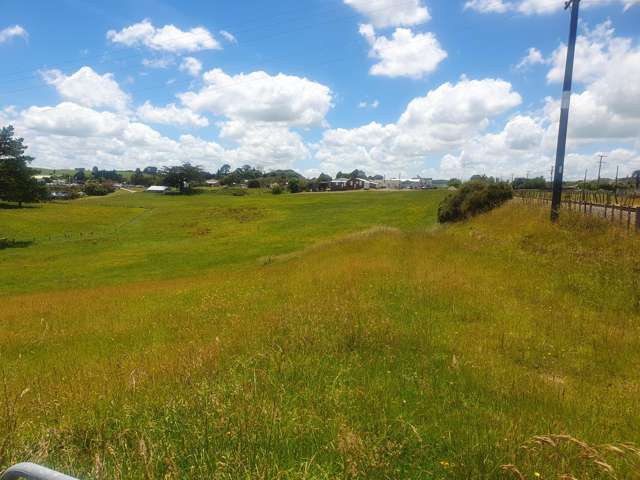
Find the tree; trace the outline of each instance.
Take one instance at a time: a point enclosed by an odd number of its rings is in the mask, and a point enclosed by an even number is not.
[[[26,147],[22,138],[14,138],[14,130],[13,125],[0,129],[0,200],[17,202],[19,207],[24,203],[36,202],[46,197],[46,189],[32,177],[37,171],[28,166],[34,159],[25,155]]]
[[[135,172],[133,173],[131,177],[130,182],[132,185],[144,185],[145,183],[145,178],[143,174],[139,168],[136,168]]]
[[[495,183],[496,179],[493,177],[488,177],[488,176],[484,174],[480,175],[479,174],[475,174],[470,177],[470,181],[479,181],[489,183]]]
[[[227,176],[231,173],[231,167],[229,164],[225,164],[219,168],[216,174],[216,178],[221,179]]]
[[[109,180],[113,182],[122,182],[123,178],[116,170],[109,170],[111,171],[103,170],[95,170],[97,171],[92,170],[92,176],[94,180]]]
[[[460,180],[456,178],[452,178],[448,181],[447,185],[450,187],[452,187],[459,188],[462,184],[461,180]]]
[[[299,179],[291,179],[288,184],[289,191],[292,193],[298,193],[302,191],[302,187],[301,183]]]
[[[520,177],[514,179],[512,183],[512,188],[517,189],[542,189],[546,188],[546,180],[542,177],[528,178],[524,178]]]
[[[92,169],[92,176],[94,179],[98,177],[99,175],[99,170],[97,166],[94,166]]]
[[[367,177],[365,172],[361,170],[357,169],[355,170],[350,173],[349,178],[353,179],[358,178],[366,179]]]
[[[95,181],[90,181],[85,184],[84,191],[87,195],[92,196],[103,196],[114,192],[115,190],[112,183],[107,181],[107,182],[100,183]]]
[[[168,167],[163,168],[164,181],[164,185],[180,189],[180,193],[189,193],[193,183],[200,183],[203,181],[205,174],[202,168],[203,167],[191,165],[190,163],[186,163],[180,166]]]
[[[144,174],[152,175],[156,175],[158,172],[158,168],[153,166],[147,166],[149,167],[145,167],[143,171]]]
[[[77,173],[75,173],[73,178],[76,183],[84,183],[86,179],[85,169],[83,168],[76,168],[75,171]]]
[[[632,179],[634,179],[635,183],[635,187],[636,189],[640,189],[640,170],[637,170],[632,173]]]
[[[321,183],[325,183],[333,181],[331,176],[324,173],[321,173],[317,179],[318,182]]]

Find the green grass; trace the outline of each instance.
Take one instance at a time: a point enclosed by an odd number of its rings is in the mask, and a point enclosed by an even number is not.
[[[256,261],[262,257],[288,253],[327,239],[379,225],[389,225],[405,229],[421,228],[434,222],[433,211],[444,194],[440,192],[397,193],[389,192],[358,192],[320,195],[307,194],[276,196],[269,193],[251,191],[250,195],[239,197],[226,194],[223,189],[187,197],[121,192],[107,197],[95,197],[74,201],[40,205],[24,210],[0,210],[0,237],[35,242],[30,248],[4,251],[0,263],[0,294],[95,286],[138,280],[195,275],[211,269],[227,269]]]
[[[638,478],[637,453],[621,455],[603,445],[640,442],[640,330],[640,240],[568,214],[557,227],[547,223],[547,212],[512,204],[466,223],[444,228],[433,226],[438,193],[366,193],[232,197],[216,194],[188,197],[117,196],[21,211],[0,210],[18,240],[21,232],[37,232],[33,247],[0,251],[2,273],[12,279],[2,298],[0,353],[3,391],[0,395],[0,466],[31,459],[86,478],[517,478],[500,467],[512,463],[527,478],[555,478],[570,471],[578,478],[611,478],[595,460],[610,464],[620,478]],[[16,266],[66,263],[59,255],[76,259],[61,285],[50,271],[21,289]],[[53,238],[61,222],[74,233],[102,208],[99,248],[84,250],[79,238]],[[151,248],[154,266],[117,262]],[[546,435],[524,451],[520,446],[535,435]],[[196,228],[212,228],[211,235],[189,235]],[[65,219],[62,209],[87,211]],[[219,211],[210,224],[208,209]],[[121,228],[108,227],[111,217]]]

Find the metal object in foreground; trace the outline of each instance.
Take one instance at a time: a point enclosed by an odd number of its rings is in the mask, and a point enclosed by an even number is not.
[[[26,462],[17,464],[9,468],[0,475],[0,480],[16,480],[20,479],[31,480],[78,480],[75,478],[33,463]]]
[[[572,84],[573,68],[577,31],[580,0],[569,0],[565,2],[565,9],[572,7],[571,13],[570,32],[567,55],[562,100],[557,150],[556,154],[555,173],[553,185],[553,190],[551,210],[551,220],[556,222],[559,216],[562,196],[562,188],[566,145],[570,103]]]

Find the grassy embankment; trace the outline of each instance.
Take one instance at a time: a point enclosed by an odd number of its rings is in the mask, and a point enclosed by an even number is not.
[[[0,211],[15,233],[33,232],[37,242],[29,248],[0,251],[3,286],[0,350],[4,391],[0,400],[3,416],[0,440],[0,465],[30,458],[86,478],[263,478],[514,478],[499,466],[515,463],[527,478],[552,478],[569,470],[579,478],[596,478],[605,468],[571,455],[564,459],[550,446],[527,451],[517,448],[535,434],[568,434],[594,445],[640,441],[640,328],[640,241],[573,218],[551,227],[544,212],[512,204],[465,224],[434,229],[436,193],[373,193],[332,195],[168,198],[114,197],[28,211]],[[624,458],[609,450],[602,457],[627,479],[634,474]],[[93,218],[97,221],[95,244],[78,233]],[[53,267],[24,285],[45,264]],[[373,225],[391,225],[355,234]],[[72,270],[55,276],[63,264]]]

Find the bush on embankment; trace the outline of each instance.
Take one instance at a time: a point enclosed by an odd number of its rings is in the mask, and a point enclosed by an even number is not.
[[[508,183],[502,182],[491,182],[476,180],[465,183],[455,192],[446,197],[441,203],[438,210],[438,219],[440,223],[452,222],[464,220],[481,213],[489,211],[501,205],[513,197],[513,192],[511,187]]]

